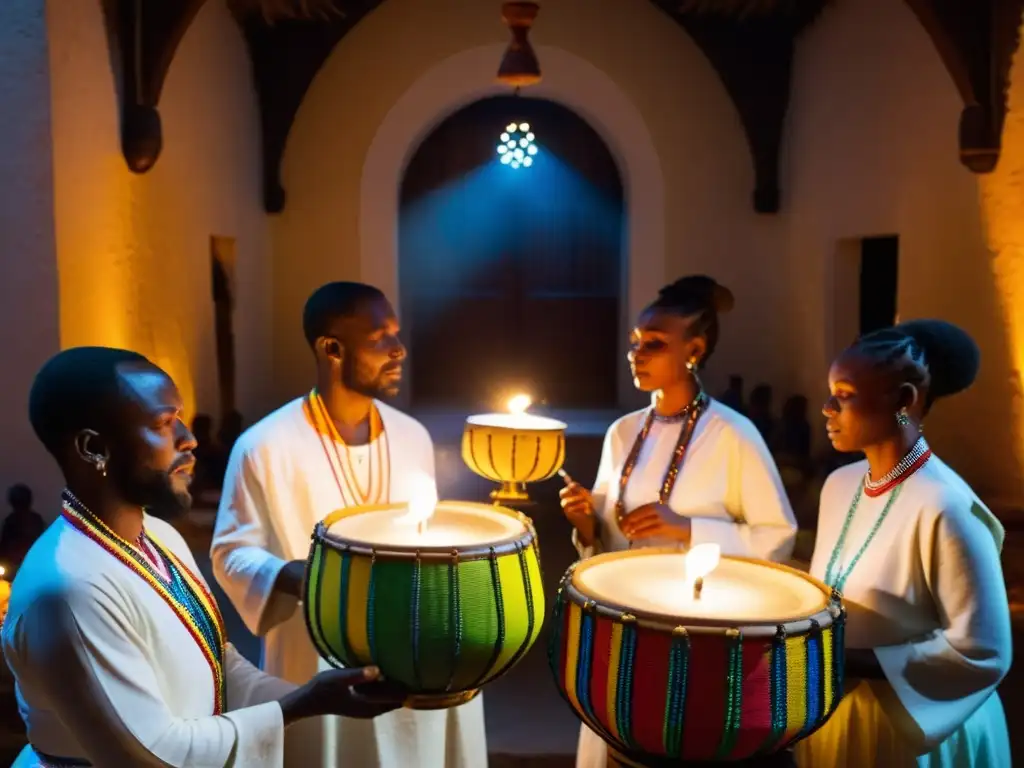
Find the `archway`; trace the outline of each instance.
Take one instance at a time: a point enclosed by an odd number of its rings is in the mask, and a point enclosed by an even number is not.
[[[531,97],[552,99],[572,109],[596,130],[613,154],[622,177],[628,226],[625,235],[627,261],[617,346],[620,361],[625,353],[629,320],[657,293],[665,278],[665,193],[660,161],[650,134],[636,106],[607,74],[584,59],[554,46],[535,46],[544,68],[544,81],[528,90]],[[507,93],[507,89],[493,82],[493,73],[504,50],[503,43],[472,48],[443,60],[418,78],[391,109],[379,127],[366,156],[361,175],[360,206],[360,273],[363,280],[379,286],[400,301],[398,280],[398,229],[399,187],[410,157],[435,126],[461,107],[487,96]],[[619,365],[618,396],[620,407],[638,402],[625,365]]]
[[[614,159],[599,135],[579,115],[551,100],[496,95],[473,103],[446,118],[418,147],[408,166],[401,186],[399,224],[399,294],[404,334],[414,352],[410,362],[413,406],[491,405],[507,391],[524,389],[553,407],[616,408],[619,359],[617,344],[624,267],[622,257],[624,219],[622,182]]]

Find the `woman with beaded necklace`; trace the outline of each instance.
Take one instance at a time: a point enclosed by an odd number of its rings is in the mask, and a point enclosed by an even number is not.
[[[628,356],[636,388],[652,394],[652,406],[618,419],[607,431],[595,485],[591,493],[571,480],[561,492],[563,510],[574,527],[573,540],[582,558],[598,552],[623,550],[635,546],[673,545],[687,547],[707,542],[720,544],[723,554],[782,560],[790,555],[797,526],[776,467],[760,434],[747,418],[707,396],[697,373],[715,351],[719,333],[718,315],[733,308],[732,292],[706,276],[689,276],[661,289],[658,297],[638,318]],[[577,756],[577,768],[600,768],[606,764],[606,746],[599,736],[583,726]]]
[[[835,471],[822,490],[817,541],[810,572],[843,595],[848,615],[846,630],[846,695],[827,725],[797,746],[798,765],[810,767],[860,768],[866,766],[948,768],[1012,766],[1005,717],[995,689],[1009,668],[1012,650],[1009,610],[1000,562],[1003,528],[963,479],[933,454],[921,433],[921,423],[935,401],[970,387],[979,369],[979,349],[963,330],[939,320],[912,321],[862,337],[833,363],[829,376],[830,396],[823,409],[831,444],[840,452],[863,452],[867,459]]]

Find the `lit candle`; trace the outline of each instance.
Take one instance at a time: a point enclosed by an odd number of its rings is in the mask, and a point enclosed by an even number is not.
[[[379,508],[370,508],[364,513],[357,513],[343,518],[330,526],[329,535],[376,547],[394,546],[404,548],[449,551],[453,548],[488,546],[525,533],[525,524],[515,517],[495,511],[484,505],[461,502],[438,502],[435,483],[427,476],[416,475],[408,479],[410,502]]]
[[[520,393],[510,398],[507,404],[508,413],[497,413],[473,415],[467,418],[467,423],[474,426],[521,431],[562,431],[566,429],[566,424],[555,419],[527,413],[528,408],[532,405],[532,400],[528,395]]]
[[[653,614],[674,621],[716,623],[731,626],[784,623],[797,618],[812,615],[826,607],[828,596],[816,583],[788,570],[758,561],[725,557],[721,559],[717,544],[693,548],[689,554],[675,551],[635,550],[636,556],[612,558],[581,564],[574,576],[585,593],[631,612]]]
[[[713,543],[705,543],[692,548],[687,553],[684,560],[686,582],[695,600],[700,599],[703,587],[704,578],[716,568],[720,561],[720,546]]]
[[[11,590],[11,586],[10,582],[3,578],[6,569],[0,566],[0,623],[6,616]]]

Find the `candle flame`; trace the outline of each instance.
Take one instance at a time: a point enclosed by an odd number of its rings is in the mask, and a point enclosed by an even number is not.
[[[721,549],[719,545],[714,543],[704,543],[691,548],[685,557],[685,576],[687,584],[692,587],[698,579],[703,579],[717,567],[720,561]]]
[[[429,520],[434,514],[438,501],[437,489],[433,478],[424,473],[418,473],[411,476],[408,480],[409,500],[407,504],[408,511],[398,519],[399,523],[419,526],[422,532]]]
[[[532,405],[532,400],[529,395],[521,393],[514,396],[509,399],[507,405],[508,411],[513,414],[520,414],[525,413],[528,408]]]

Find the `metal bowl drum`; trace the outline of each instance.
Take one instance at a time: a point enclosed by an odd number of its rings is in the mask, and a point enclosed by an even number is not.
[[[645,581],[653,571],[682,567],[683,552],[652,548],[598,555],[573,565],[564,576],[555,601],[549,660],[559,691],[583,722],[607,741],[611,765],[659,768],[699,762],[729,762],[777,753],[820,727],[834,711],[842,695],[844,611],[840,601],[822,582],[787,566],[752,559],[724,557],[707,581],[747,586],[748,605],[697,611],[688,619],[684,606],[670,615],[653,607],[644,597],[653,588]],[[756,605],[759,595],[778,594],[770,609]],[[706,586],[702,601],[714,600]],[[733,618],[725,618],[726,610],[736,610]],[[777,605],[781,615],[769,615]]]
[[[520,513],[498,506],[458,502],[439,502],[422,538],[396,537],[402,544],[389,543],[408,506],[401,504],[355,507],[333,513],[316,526],[306,569],[303,609],[310,636],[320,655],[334,667],[377,665],[385,678],[405,685],[411,692],[405,706],[416,709],[441,709],[467,702],[487,683],[511,669],[531,647],[541,630],[545,607],[536,533],[530,520]]]

